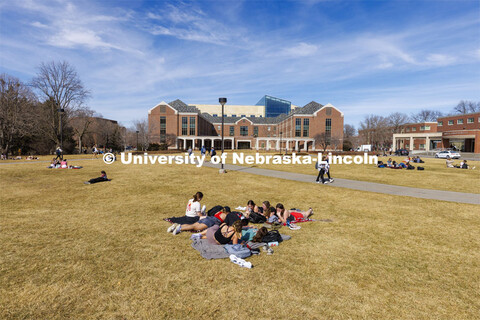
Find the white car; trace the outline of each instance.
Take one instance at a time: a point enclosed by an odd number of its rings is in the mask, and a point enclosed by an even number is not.
[[[445,158],[450,157],[452,159],[458,159],[462,156],[457,152],[453,151],[442,151],[435,154],[435,158]]]

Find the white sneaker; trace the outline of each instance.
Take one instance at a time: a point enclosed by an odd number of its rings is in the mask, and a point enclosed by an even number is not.
[[[195,233],[191,235],[190,240],[201,239],[202,235],[199,233]]]
[[[202,215],[205,215],[206,211],[206,205],[203,205],[201,212]]]
[[[173,235],[176,235],[180,233],[181,232],[180,228],[181,230],[181,225],[177,224],[176,228],[173,230]]]
[[[177,223],[173,223],[167,230],[168,233],[173,232],[178,225]]]
[[[329,181],[331,184],[334,180],[333,179],[329,179]]]
[[[301,227],[296,225],[297,224],[290,223],[288,226],[290,230],[297,230],[301,229]]]
[[[322,183],[320,181],[316,181],[317,185],[318,184]]]
[[[252,266],[251,262],[247,262],[246,260],[239,258],[232,254],[229,257],[231,261],[232,262],[242,267],[248,268],[252,268]]]
[[[328,182],[329,181],[324,181],[323,184],[327,184]]]

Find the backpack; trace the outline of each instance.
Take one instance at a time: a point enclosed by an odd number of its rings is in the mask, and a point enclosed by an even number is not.
[[[218,205],[208,210],[207,215],[208,216],[213,216],[217,213],[223,210],[223,207],[219,205]]]
[[[417,169],[418,170],[424,170],[424,167],[422,167],[418,166]]]
[[[252,223],[263,223],[267,221],[266,217],[260,214],[255,212],[251,212],[249,217],[249,221]]]
[[[240,244],[236,244],[234,245],[227,244],[224,248],[228,254],[232,254],[239,258],[246,258],[250,256],[251,254],[251,252],[249,248]]]
[[[414,170],[415,168],[415,167],[409,164],[407,167],[407,170]]]
[[[315,164],[315,169],[318,170],[318,160]]]
[[[262,242],[267,242],[265,243],[274,242],[282,242],[283,240],[278,230],[271,230],[262,238]]]

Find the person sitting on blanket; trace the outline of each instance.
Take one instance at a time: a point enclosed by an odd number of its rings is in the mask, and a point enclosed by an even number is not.
[[[265,201],[262,203],[262,207],[258,209],[267,219],[275,212],[275,208],[274,208],[271,206],[269,201]]]
[[[91,179],[88,181],[84,183],[86,184],[92,184],[100,182],[109,181],[108,179],[105,171],[101,171],[101,176],[96,178]]]
[[[244,214],[245,217],[249,219],[250,213],[254,212],[259,213],[259,207],[255,204],[253,200],[249,200],[247,204],[246,210]]]
[[[202,231],[211,227],[215,225],[219,225],[225,222],[227,214],[227,209],[230,214],[230,207],[224,207],[224,209],[213,216],[200,216],[199,221],[193,224],[181,224],[175,223],[167,229],[167,232],[171,232],[176,235],[183,231]]]
[[[193,224],[199,221],[199,218],[204,215],[205,210],[205,206],[201,207],[200,202],[203,198],[203,192],[197,192],[193,197],[193,198],[189,200],[187,204],[185,216],[179,217],[173,217],[166,220],[172,223],[185,224]]]
[[[288,226],[290,229],[295,230],[300,228],[298,227],[291,222],[292,221],[307,219],[312,215],[313,215],[313,209],[309,207],[309,210],[305,211],[295,211],[285,210],[283,204],[279,203],[276,206],[276,214],[281,223]]]

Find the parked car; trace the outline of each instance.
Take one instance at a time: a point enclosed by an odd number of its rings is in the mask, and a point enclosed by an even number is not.
[[[453,159],[459,159],[461,156],[458,152],[454,151],[446,150],[448,151],[444,151],[438,152],[435,154],[435,158],[445,158],[449,157]]]
[[[395,151],[395,155],[400,156],[407,156],[409,155],[409,151],[405,149],[399,149]]]

